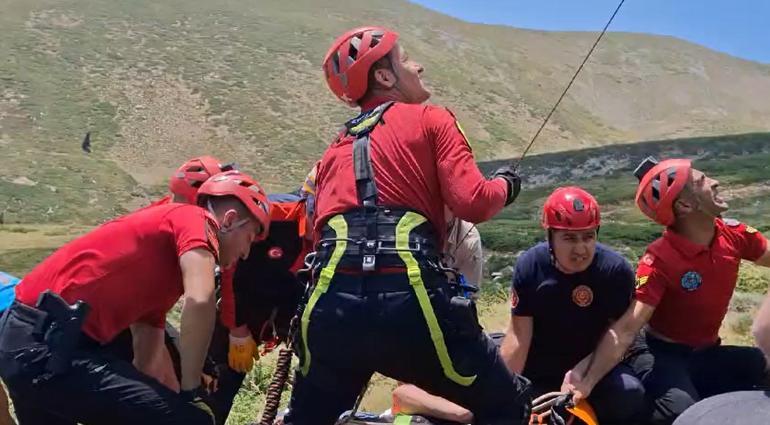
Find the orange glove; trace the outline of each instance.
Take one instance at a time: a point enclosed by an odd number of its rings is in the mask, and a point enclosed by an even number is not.
[[[259,355],[256,343],[250,335],[244,337],[240,337],[230,334],[229,339],[230,341],[228,355],[228,363],[231,369],[241,373],[247,373],[253,368],[254,360],[259,360]]]

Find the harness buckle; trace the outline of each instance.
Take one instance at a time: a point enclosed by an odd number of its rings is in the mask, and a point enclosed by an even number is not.
[[[371,272],[375,270],[376,256],[377,255],[364,255],[363,257],[362,266],[362,270],[366,272]]]

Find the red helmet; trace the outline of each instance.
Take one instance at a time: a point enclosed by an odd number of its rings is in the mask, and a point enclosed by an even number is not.
[[[370,68],[375,62],[388,54],[393,48],[399,37],[397,33],[382,27],[360,27],[349,31],[336,39],[324,58],[323,67],[327,83],[332,92],[339,98],[352,106],[366,93],[367,89]]]
[[[640,210],[649,218],[664,226],[668,226],[674,223],[675,219],[673,205],[678,195],[689,181],[692,167],[690,159],[669,159],[659,163],[649,170],[641,179],[635,197],[635,201]]]
[[[546,229],[571,230],[586,230],[600,227],[600,209],[599,205],[593,196],[581,188],[576,186],[556,188],[547,199],[543,207],[542,226]]]
[[[196,194],[200,186],[211,176],[222,172],[235,169],[233,164],[222,165],[218,159],[210,156],[201,156],[189,160],[179,167],[169,180],[169,188],[172,193],[183,198],[189,203],[194,203]]]
[[[255,241],[260,241],[266,239],[269,231],[270,219],[269,215],[270,211],[270,206],[268,198],[265,192],[254,179],[236,170],[232,170],[214,175],[203,183],[198,190],[196,202],[202,206],[204,199],[208,196],[233,196],[239,199],[247,208],[260,225],[261,229]]]

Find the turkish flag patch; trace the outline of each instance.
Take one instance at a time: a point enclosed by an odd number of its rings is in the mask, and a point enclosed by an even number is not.
[[[516,308],[519,302],[519,297],[516,290],[513,287],[511,290],[511,308]]]

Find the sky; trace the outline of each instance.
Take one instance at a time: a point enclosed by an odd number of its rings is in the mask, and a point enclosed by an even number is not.
[[[627,31],[675,36],[734,56],[770,64],[770,0],[626,0],[609,29],[611,31]],[[596,31],[601,30],[620,0],[410,0],[415,3],[466,21],[490,24],[502,24],[520,28],[551,30]]]

